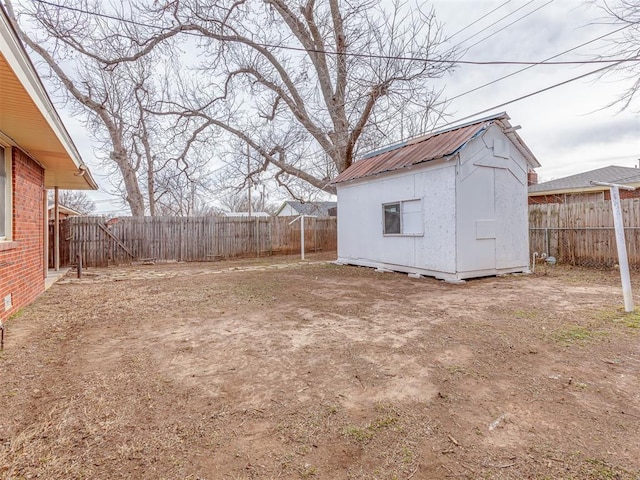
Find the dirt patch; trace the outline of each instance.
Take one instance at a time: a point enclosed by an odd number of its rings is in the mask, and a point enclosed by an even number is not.
[[[405,275],[326,263],[324,257],[301,263],[291,257],[273,260],[163,265],[93,270],[81,281],[68,276],[8,323],[7,345],[0,355],[0,478],[168,478],[357,478],[361,479],[524,478],[638,479],[640,470],[640,314],[623,315],[618,273],[556,268],[546,274],[483,279],[456,286],[430,279],[410,279]]]

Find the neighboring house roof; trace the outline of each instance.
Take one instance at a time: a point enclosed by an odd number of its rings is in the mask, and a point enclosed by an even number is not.
[[[276,217],[281,213],[284,208],[288,205],[300,215],[324,217],[330,216],[330,209],[333,209],[337,207],[337,202],[331,201],[308,202],[292,201],[285,201],[275,214]]]
[[[80,216],[83,215],[79,212],[75,210],[65,206],[61,204],[60,203],[58,207],[60,213],[63,214],[70,216]],[[49,201],[48,206],[48,210],[50,211],[54,209],[54,203]]]
[[[464,148],[470,140],[480,135],[492,125],[498,125],[523,155],[534,169],[540,166],[535,157],[516,132],[514,127],[509,123],[509,116],[504,112],[468,123],[419,137],[367,154],[336,177],[334,184],[402,169],[430,161],[451,157]]]
[[[19,148],[41,164],[45,171],[45,188],[52,188],[56,186],[66,189],[98,189],[96,184],[56,111],[6,12],[0,4],[0,82],[1,86],[0,105],[0,135],[6,142]]]
[[[266,212],[251,212],[251,214],[248,213],[250,212],[226,212],[222,214],[227,217],[249,217],[249,215],[252,217],[270,217],[270,214]]]
[[[594,192],[608,190],[609,187],[592,185],[592,181],[622,184],[632,186],[640,186],[640,169],[627,167],[613,166],[605,167],[557,179],[529,186],[529,196],[548,195],[570,193],[577,193]]]

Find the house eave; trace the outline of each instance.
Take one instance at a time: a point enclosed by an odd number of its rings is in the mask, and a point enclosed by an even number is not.
[[[45,171],[45,188],[59,187],[65,189],[97,189],[98,187],[58,114],[39,77],[3,7],[0,5],[0,80],[2,84],[2,95],[0,99],[0,128],[5,142],[22,150],[43,167]]]

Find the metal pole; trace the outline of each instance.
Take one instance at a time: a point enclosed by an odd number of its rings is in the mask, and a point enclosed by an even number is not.
[[[248,215],[249,219],[252,215],[251,193],[252,183],[251,179],[250,154],[250,147],[248,143],[247,144],[247,172],[248,194]]]
[[[544,232],[545,240],[545,251],[542,253],[545,253],[550,256],[551,254],[550,250],[549,237],[548,228],[545,228],[545,234]]]
[[[49,225],[48,196],[48,191],[44,188],[44,200],[42,208],[43,208],[44,225],[43,236],[43,243],[44,247],[43,256],[43,264],[44,270],[43,272],[44,278],[48,278],[49,258],[49,247],[50,243],[49,232]]]
[[[300,229],[301,255],[301,260],[305,260],[305,247],[304,226],[304,220],[305,216],[304,215],[300,215],[290,222],[289,221],[289,225],[293,225],[292,224],[297,221],[300,221]]]
[[[610,186],[611,198],[615,231],[619,262],[619,266],[622,285],[624,302],[625,308],[625,312],[633,312],[634,308],[627,252],[625,238],[624,227],[622,217],[619,189],[617,186]]]
[[[59,234],[60,236],[59,219],[59,187],[56,186],[54,189],[54,267],[55,271],[59,271],[60,267],[60,241]]]
[[[621,188],[628,190],[635,190],[635,188],[622,185],[600,182],[590,182],[594,185],[606,186],[610,188],[612,209],[615,230],[618,255],[618,261],[622,285],[623,295],[624,300],[625,312],[633,312],[634,308],[626,245],[619,190]]]
[[[305,258],[305,231],[304,233],[305,227],[305,221],[304,223],[305,216],[301,215],[300,219],[301,229],[301,259],[304,260]]]

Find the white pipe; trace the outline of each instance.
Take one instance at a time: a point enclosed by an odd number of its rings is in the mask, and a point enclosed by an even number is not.
[[[535,273],[536,259],[538,256],[539,255],[538,252],[534,252],[533,254],[532,267],[532,273]]]
[[[288,224],[291,225],[296,221],[300,221],[301,229],[301,260],[305,260],[304,229],[304,220],[305,216],[304,214],[297,217]]]
[[[301,215],[301,243],[301,260],[305,260],[305,244],[304,227],[304,223],[305,215]]]
[[[631,285],[624,229],[621,210],[621,206],[618,186],[612,185],[610,187],[614,223],[619,262],[619,266],[623,292],[625,312],[633,312],[634,308]]]
[[[60,270],[60,226],[59,203],[59,187],[55,185],[54,192],[54,268],[56,272]]]
[[[591,181],[591,185],[606,186],[610,188],[613,215],[619,264],[623,293],[625,312],[632,312],[634,309],[626,246],[620,199],[619,193],[619,189],[634,191],[635,187],[624,185],[602,182]]]

